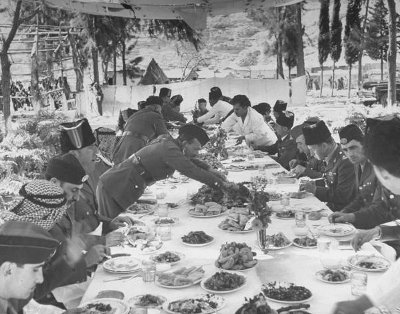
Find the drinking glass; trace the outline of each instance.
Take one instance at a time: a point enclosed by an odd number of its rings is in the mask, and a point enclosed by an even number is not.
[[[327,269],[336,269],[341,267],[341,261],[340,252],[338,247],[339,245],[337,240],[323,237],[322,238],[318,238],[317,242],[317,246],[319,253],[320,261],[323,267]]]
[[[154,261],[148,260],[143,260],[142,263],[142,276],[143,282],[154,282],[155,280],[156,268],[156,264]]]
[[[169,209],[168,204],[158,204],[158,216],[161,217],[168,217],[169,213]]]
[[[285,207],[289,206],[290,204],[290,197],[289,193],[284,193],[283,195],[282,193],[282,198],[280,203]]]
[[[306,215],[304,211],[303,211],[300,210],[295,212],[295,223],[297,227],[304,228],[306,225]]]
[[[159,225],[157,229],[157,234],[160,238],[161,241],[166,241],[171,240],[171,225]]]
[[[350,277],[351,281],[351,291],[352,295],[356,296],[360,296],[364,294],[366,292],[368,279],[367,273],[359,271],[355,272],[353,272]]]

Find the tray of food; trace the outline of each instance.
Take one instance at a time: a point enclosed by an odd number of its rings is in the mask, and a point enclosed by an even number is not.
[[[269,306],[265,297],[261,292],[260,294],[255,296],[252,298],[245,298],[245,303],[237,310],[236,310],[235,314],[259,314],[257,313],[266,314],[277,314],[277,312]]]
[[[251,223],[251,220],[255,217],[249,214],[231,212],[226,219],[221,222],[218,226],[219,228],[228,232],[237,233],[246,233],[251,232],[253,231]],[[248,212],[248,208],[244,209]]]
[[[215,263],[215,266],[221,269],[228,270],[241,271],[245,271],[251,269],[257,265],[257,260],[253,257],[257,254],[245,243],[240,243],[232,242],[221,245],[220,254],[218,258]]]
[[[179,218],[175,217],[158,217],[153,220],[154,224],[159,225],[174,225],[178,223],[179,222]]]
[[[289,220],[296,218],[295,217],[295,211],[291,210],[283,210],[275,213],[276,218],[280,219]]]
[[[208,235],[203,231],[191,231],[193,232],[189,232],[189,234],[185,235],[180,239],[182,239],[182,243],[188,246],[199,247],[206,246],[214,242],[215,238],[209,235]]]
[[[128,305],[132,307],[141,308],[162,308],[163,304],[168,300],[164,297],[159,295],[148,294],[144,294],[146,295],[138,295],[128,300]]]
[[[207,202],[203,205],[199,204],[195,205],[195,207],[189,210],[189,215],[193,217],[200,218],[208,218],[217,217],[223,215],[226,209],[227,208],[215,202]]]
[[[188,297],[177,300],[171,302],[166,306],[164,306],[164,310],[170,314],[209,314],[218,313],[225,305],[225,299],[219,296],[211,294],[206,294],[193,297]]]
[[[323,282],[333,284],[339,284],[346,283],[350,281],[350,275],[347,271],[339,269],[325,269],[317,272],[315,275],[317,279]]]
[[[263,293],[268,300],[280,303],[295,304],[303,302],[308,302],[312,297],[311,291],[303,286],[298,286],[293,283],[281,282],[271,282],[263,285],[262,290]]]
[[[310,237],[307,236],[303,237],[298,237],[293,240],[293,245],[300,248],[311,249],[317,248],[317,239],[313,237]]]
[[[319,231],[327,236],[337,237],[341,237],[346,236],[353,234],[356,230],[354,226],[350,224],[336,223],[334,224],[329,224],[323,225],[318,228]]]
[[[220,294],[231,293],[239,290],[243,288],[246,284],[246,278],[244,275],[230,272],[220,271],[215,273],[211,276],[202,280],[200,284],[201,288],[210,293]]]
[[[250,198],[250,192],[246,186],[242,183],[238,183],[237,186],[239,188],[232,188],[223,191],[218,189],[214,189],[205,185],[200,188],[191,198],[192,204],[204,204],[207,202],[215,202],[221,205],[225,206],[229,208],[236,206],[240,207],[249,202]]]
[[[132,257],[128,256],[122,256],[124,257],[120,257],[112,258],[104,262],[103,265],[104,270],[111,273],[130,273],[138,271],[139,267],[139,261],[136,259]]]
[[[390,267],[391,263],[390,261],[382,256],[376,255],[365,255],[357,254],[348,258],[348,261],[349,265],[356,269],[369,272],[378,272],[387,270]]]
[[[278,233],[273,235],[267,235],[266,238],[266,242],[268,245],[268,249],[273,250],[278,250],[286,248],[291,246],[292,244],[292,242],[281,232]]]
[[[88,302],[83,303],[79,308],[75,309],[71,309],[66,312],[67,313],[92,314],[128,314],[131,308],[124,302],[120,300],[114,299],[110,299],[103,298],[101,299],[95,299]]]
[[[177,264],[182,261],[185,257],[186,256],[182,253],[171,251],[166,251],[166,252],[158,254],[153,255],[149,258],[153,261],[160,264],[162,263],[166,264],[170,264],[172,266]]]
[[[193,267],[183,267],[173,271],[169,271],[158,274],[156,282],[157,285],[164,288],[175,289],[180,289],[189,287],[199,283],[204,275],[204,271],[202,267],[191,266]]]

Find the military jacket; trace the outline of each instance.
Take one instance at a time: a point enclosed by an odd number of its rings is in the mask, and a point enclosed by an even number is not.
[[[182,113],[174,111],[170,104],[166,104],[162,106],[162,114],[165,120],[168,121],[180,121],[178,122],[186,123],[187,120]]]
[[[333,153],[331,157],[327,162],[326,166],[322,167],[323,176],[325,184],[324,187],[317,186],[315,195],[321,202],[326,202],[329,208],[334,211],[339,211],[350,202],[355,196],[355,175],[353,165],[347,158],[338,146]]]
[[[356,198],[341,211],[345,213],[350,213],[355,212],[359,210],[364,207],[368,206],[372,203],[376,190],[378,183],[373,167],[371,163],[367,161],[362,172],[360,170],[360,165],[355,165],[354,168],[356,180],[356,184],[357,192]]]
[[[290,133],[282,140],[278,140],[278,153],[277,162],[283,167],[288,170],[290,170],[289,161],[296,159],[297,151],[297,145],[295,141],[292,137]]]

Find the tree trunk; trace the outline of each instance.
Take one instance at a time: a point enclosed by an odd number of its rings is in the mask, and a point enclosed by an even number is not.
[[[98,49],[96,48],[92,48],[91,50],[93,65],[93,70],[94,82],[100,85],[99,80],[99,76],[98,59]]]
[[[396,55],[397,51],[396,42],[396,9],[395,0],[387,0],[388,4],[389,14],[389,46],[387,58],[388,68],[388,75],[389,73],[388,82],[388,105],[392,106],[396,105]]]
[[[35,112],[39,112],[40,108],[42,107],[41,96],[39,86],[39,69],[38,54],[36,51],[31,57],[31,96],[32,105],[34,109]]]
[[[323,64],[320,64],[320,70],[321,68],[320,77],[320,97],[322,97],[323,85]]]
[[[282,47],[281,36],[279,34],[277,42],[277,73],[278,77],[277,78],[281,77],[282,79],[286,78],[284,77],[283,66]]]
[[[11,74],[10,69],[11,65],[6,51],[6,53],[1,52],[0,54],[2,73],[1,77],[2,99],[2,103],[5,125],[5,134],[6,136],[8,132],[9,120],[11,112],[10,111],[10,105],[11,101],[10,97],[11,87]]]
[[[381,81],[383,81],[383,76],[384,70],[383,66],[384,64],[384,60],[382,51],[381,49],[381,54],[380,63],[381,61],[380,65]]]
[[[74,35],[68,34],[68,38],[70,43],[71,49],[72,58],[74,70],[76,77],[76,91],[79,92],[83,89],[83,80],[82,69],[81,69],[75,40],[73,36]]]
[[[116,85],[117,83],[117,55],[116,50],[114,50],[113,59],[113,84]]]
[[[123,81],[123,85],[126,86],[127,84],[127,80],[126,63],[125,55],[126,51],[126,45],[124,39],[121,40],[121,45],[122,63]]]
[[[109,81],[108,74],[108,70],[109,60],[108,57],[105,61],[104,58],[102,62],[102,67],[104,79],[104,80],[108,85],[108,79]]]
[[[333,62],[332,77],[332,86],[331,91],[331,95],[332,97],[334,93],[335,77],[335,62]]]
[[[298,44],[297,49],[297,76],[304,76],[305,74],[304,50],[303,43],[303,36],[302,15],[302,3],[298,3],[296,6],[297,24],[297,40]]]
[[[369,4],[369,0],[366,0],[366,9],[363,24],[361,32],[360,55],[359,53],[358,64],[358,90],[360,90],[363,82],[363,78],[362,61],[364,46],[364,37],[367,19],[368,18]]]
[[[349,65],[349,70],[348,85],[348,98],[350,98],[351,92],[351,75],[352,65]]]

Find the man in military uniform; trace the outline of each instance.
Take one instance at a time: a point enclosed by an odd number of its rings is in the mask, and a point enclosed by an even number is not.
[[[161,113],[161,109],[163,105],[163,102],[161,98],[156,96],[149,96],[146,101],[146,107],[131,116],[126,123],[123,134],[114,151],[113,160],[114,164],[117,165],[125,160],[146,145],[152,140],[163,134],[169,134]]]
[[[43,283],[43,276],[42,269],[45,263],[55,252],[59,244],[46,230],[32,223],[23,221],[10,221],[0,225],[0,313],[5,314],[14,314],[19,313],[23,305],[22,303],[26,303],[32,298],[32,294],[37,284]],[[22,302],[19,300],[28,300]]]
[[[341,150],[340,146],[335,142],[332,136],[324,121],[320,121],[315,124],[304,126],[303,131],[306,143],[318,159],[324,160],[325,164],[323,171],[325,186],[316,186],[315,181],[310,181],[300,186],[300,189],[313,193],[321,202],[326,202],[330,209],[334,211],[338,211],[342,209],[354,199],[355,195],[355,174],[353,165]]]
[[[183,114],[180,113],[180,106],[184,98],[180,95],[174,95],[171,99],[169,103],[164,104],[162,107],[162,114],[165,121],[170,122],[168,121],[186,123],[187,119],[185,118]]]
[[[277,146],[278,152],[277,162],[283,167],[288,170],[290,170],[289,162],[296,157],[297,152],[297,148],[296,143],[291,134],[291,129],[294,123],[294,114],[289,111],[284,111],[277,117],[276,122],[276,132],[278,136],[278,142]]]
[[[99,209],[101,214],[112,219],[128,208],[132,204],[138,200],[143,193],[146,187],[159,180],[162,180],[172,175],[176,170],[188,177],[206,184],[214,188],[226,188],[233,185],[225,181],[224,177],[204,163],[195,158],[202,146],[206,144],[209,139],[205,131],[200,127],[193,125],[185,125],[179,129],[179,135],[177,139],[167,136],[161,136],[147,146],[143,148],[133,155],[127,160],[109,170],[101,176],[97,191],[97,195],[99,203]]]
[[[162,106],[169,103],[171,99],[171,89],[164,87],[160,89],[159,94],[160,99],[161,97],[162,102]]]
[[[233,113],[233,109],[231,105],[225,99],[220,88],[218,87],[212,87],[209,93],[209,101],[211,108],[207,113],[196,119],[194,119],[195,124],[196,123],[208,125],[211,124],[216,124],[224,121],[229,116]]]
[[[281,114],[281,113],[287,110],[287,102],[286,102],[282,100],[277,100],[273,108],[273,114],[275,118],[275,121]]]

